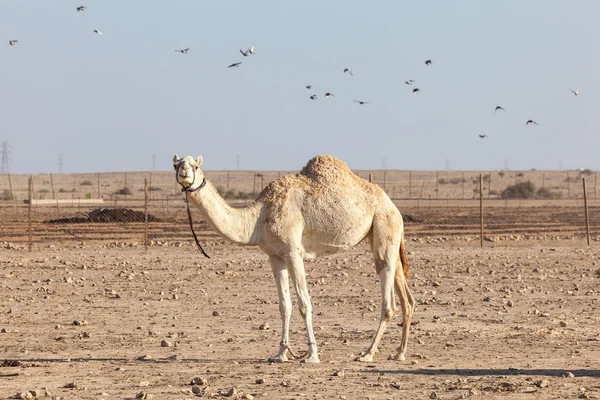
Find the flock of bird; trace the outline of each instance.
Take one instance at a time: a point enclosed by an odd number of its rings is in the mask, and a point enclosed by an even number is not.
[[[240,49],[240,53],[245,57],[256,54],[254,45],[244,50]],[[237,68],[243,63],[240,61],[229,64],[226,68]],[[190,51],[191,47],[181,49],[176,49],[175,51],[186,55]],[[344,75],[354,76],[352,70],[344,67],[343,72]],[[539,126],[538,122],[532,119],[528,119],[525,124],[525,126],[532,124]],[[19,41],[15,39],[8,40],[9,46],[15,46]],[[88,8],[82,5],[76,8],[76,12],[83,12]],[[370,103],[369,101],[359,100],[353,100],[360,105],[365,105]],[[405,81],[405,85],[414,86],[415,80],[410,79]],[[494,108],[494,114],[498,111],[507,111],[501,106],[499,105]],[[335,97],[333,93],[327,91],[324,95],[325,98]],[[417,94],[422,91],[417,87],[413,87],[412,92],[413,94]],[[569,89],[575,96],[579,96],[579,88],[575,90]],[[433,61],[430,59],[426,59],[424,63],[428,66],[432,65]],[[313,94],[309,96],[309,100],[317,100],[317,94]],[[479,138],[483,139],[488,138],[488,134],[478,134]],[[93,32],[99,35],[104,35],[101,31],[95,28]],[[304,87],[309,90],[312,89],[312,85],[308,84]]]

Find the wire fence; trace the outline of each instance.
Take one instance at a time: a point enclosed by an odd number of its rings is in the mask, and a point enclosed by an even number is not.
[[[460,239],[478,245],[489,242],[499,246],[521,240],[575,240],[588,238],[592,244],[600,240],[600,202],[597,198],[596,171],[515,171],[477,172],[443,171],[436,172],[394,171],[355,171],[358,175],[379,185],[390,195],[404,216],[408,240],[440,242]],[[0,244],[5,248],[28,250],[101,247],[149,250],[156,246],[193,246],[187,219],[184,198],[172,172],[136,172],[126,173],[0,175]],[[228,202],[236,207],[247,205],[269,182],[289,172],[259,171],[207,171],[206,175]],[[198,212],[193,210],[195,225],[201,239],[210,246],[222,240],[209,227]]]

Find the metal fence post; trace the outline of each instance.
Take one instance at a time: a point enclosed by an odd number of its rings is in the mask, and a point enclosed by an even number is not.
[[[484,175],[480,174],[480,204],[480,246],[483,247],[484,235],[484,226],[483,205],[483,176]]]
[[[590,246],[590,235],[589,222],[588,205],[587,198],[586,183],[585,178],[582,178],[583,184],[584,205],[585,209],[585,213],[586,231],[587,245]]]
[[[148,252],[148,180],[149,179],[145,178],[144,183],[144,235],[144,246],[145,252]]]
[[[32,176],[30,175],[28,182],[28,248],[29,252],[32,252],[32,220],[31,216],[32,206],[32,199],[33,187]]]

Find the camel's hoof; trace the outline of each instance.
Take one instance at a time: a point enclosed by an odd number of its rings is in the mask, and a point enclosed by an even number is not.
[[[387,359],[389,360],[398,361],[404,361],[405,359],[405,355],[401,354],[397,354],[395,355],[389,355]]]
[[[268,362],[276,363],[280,363],[287,362],[288,360],[287,356],[283,355],[279,355],[271,357],[268,360]]]
[[[373,362],[373,356],[370,354],[367,354],[359,356],[355,359],[355,361],[364,362]]]
[[[302,360],[301,363],[311,364],[315,364],[320,363],[320,359],[316,355],[314,356],[308,357]]]

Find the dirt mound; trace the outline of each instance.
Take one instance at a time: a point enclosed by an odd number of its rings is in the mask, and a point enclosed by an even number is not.
[[[53,224],[70,223],[103,223],[126,222],[145,222],[145,217],[144,212],[123,208],[108,209],[104,208],[100,208],[92,211],[85,217],[79,217],[63,218],[43,221],[46,223]],[[148,213],[148,222],[160,222],[160,219]]]

